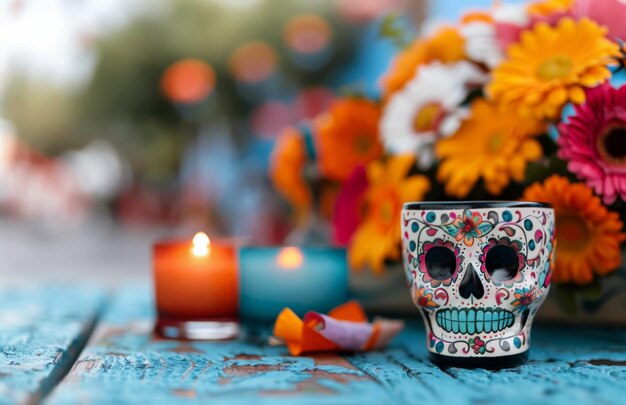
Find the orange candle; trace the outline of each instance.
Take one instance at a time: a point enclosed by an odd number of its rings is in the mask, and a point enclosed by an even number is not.
[[[155,282],[156,302],[158,317],[156,330],[167,337],[198,339],[218,339],[230,337],[237,332],[238,279],[236,247],[231,243],[211,241],[206,234],[198,232],[191,241],[163,241],[155,244],[153,260]]]

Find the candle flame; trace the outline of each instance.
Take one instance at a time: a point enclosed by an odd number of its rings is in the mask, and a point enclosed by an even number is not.
[[[209,254],[210,250],[210,240],[206,233],[202,232],[197,232],[194,236],[192,240],[192,253],[196,256],[205,256]]]
[[[294,269],[302,265],[304,259],[302,253],[299,248],[293,247],[284,247],[280,252],[277,258],[277,262],[280,267],[287,269]]]

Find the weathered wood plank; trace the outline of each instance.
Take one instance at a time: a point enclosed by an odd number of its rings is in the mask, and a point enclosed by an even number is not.
[[[233,342],[211,343],[189,343],[161,340],[151,335],[153,313],[149,290],[127,289],[121,293],[104,317],[93,338],[68,376],[50,398],[50,404],[161,403],[204,403],[208,400],[229,403],[274,403],[307,404],[327,400],[331,403],[451,403],[455,404],[474,403],[621,403],[626,391],[626,331],[593,328],[565,329],[539,326],[534,333],[533,349],[529,363],[521,367],[495,372],[482,370],[440,369],[432,365],[426,358],[424,330],[418,320],[410,321],[406,330],[386,351],[340,356],[330,354],[311,357],[289,357],[283,348],[266,346],[264,338],[252,337]]]
[[[93,327],[97,314],[104,302],[105,295],[103,290],[96,288],[81,288],[57,285],[26,288],[4,289],[0,290],[0,404],[25,404],[34,403],[47,394],[69,370],[85,343]]]
[[[393,347],[378,353],[367,353],[346,357],[350,362],[380,382],[396,400],[406,403],[430,402],[459,404],[468,403],[505,403],[509,404],[546,403],[588,403],[601,404],[622,403],[626,392],[626,330],[604,329],[595,327],[563,328],[540,326],[533,332],[533,343],[529,362],[523,366],[508,370],[494,371],[451,368],[442,371],[427,360],[424,347],[425,338],[422,326],[411,321],[406,331],[398,338]]]
[[[265,338],[251,336],[237,341],[223,342],[182,342],[159,339],[151,333],[153,318],[152,302],[148,289],[127,289],[122,291],[102,318],[92,338],[67,377],[49,399],[49,404],[138,404],[207,403],[207,400],[241,404],[286,402],[293,403],[318,403],[322,398],[338,404],[368,401],[382,402],[392,399],[383,387],[343,358],[332,353],[310,357],[289,357],[284,348],[267,346]]]

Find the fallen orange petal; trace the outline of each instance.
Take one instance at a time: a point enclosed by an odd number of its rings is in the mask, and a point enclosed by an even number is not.
[[[302,341],[302,334],[303,322],[290,308],[286,308],[281,311],[276,320],[273,332],[274,336],[281,338],[289,342],[292,341]]]
[[[338,346],[333,342],[327,339],[313,329],[308,327],[304,327],[302,331],[302,342],[301,349],[300,353],[318,351],[330,351],[337,350]],[[292,355],[298,355],[296,354],[292,353]]]
[[[335,319],[344,321],[363,322],[367,322],[368,320],[364,311],[358,302],[353,300],[346,303],[336,307],[329,312],[327,315]]]

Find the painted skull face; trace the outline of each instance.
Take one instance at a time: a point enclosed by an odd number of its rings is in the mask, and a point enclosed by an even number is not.
[[[424,317],[428,335],[428,350],[432,353],[454,357],[490,357],[515,355],[528,351],[531,325],[534,316],[547,294],[550,282],[554,244],[554,213],[552,209],[540,203],[507,202],[477,203],[412,203],[405,205],[402,215],[403,261],[413,300]]]

